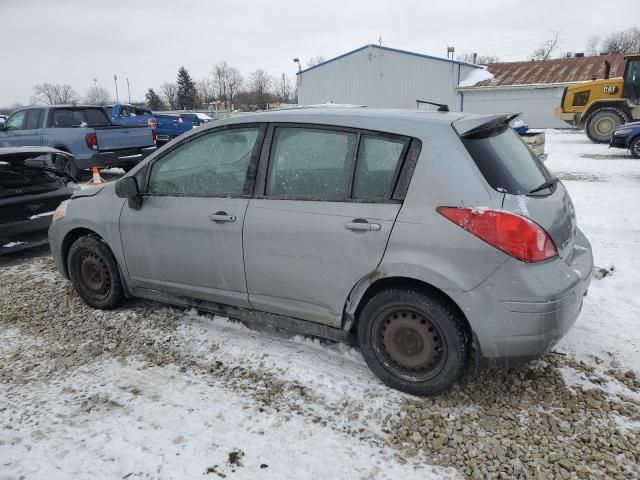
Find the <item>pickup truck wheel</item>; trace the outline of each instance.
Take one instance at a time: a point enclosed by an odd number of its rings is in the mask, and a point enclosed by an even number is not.
[[[54,161],[54,165],[59,169],[70,175],[75,179],[79,181],[81,176],[81,172],[75,163],[73,159],[66,156],[60,155],[56,155]]]
[[[91,307],[109,310],[119,306],[126,300],[116,260],[107,245],[96,235],[82,236],[74,242],[70,248],[67,260],[68,271],[72,283],[76,291],[83,301]]]
[[[624,111],[616,108],[602,108],[590,114],[586,121],[585,128],[586,134],[593,142],[600,143],[606,143],[610,141],[616,127],[627,122],[628,118]]]
[[[363,357],[373,372],[386,384],[401,391],[420,396],[439,394],[449,388],[463,375],[469,359],[469,346],[460,316],[437,296],[415,289],[390,288],[377,294],[367,301],[358,318],[358,339]]]
[[[631,142],[630,147],[630,151],[633,157],[636,158],[640,158],[640,136],[638,136]]]

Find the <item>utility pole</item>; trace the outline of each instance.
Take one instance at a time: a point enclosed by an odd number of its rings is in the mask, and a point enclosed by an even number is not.
[[[96,101],[98,97],[97,84],[97,78],[93,78],[95,92],[96,98]]]
[[[126,79],[128,94],[128,102],[131,103],[130,92],[130,86],[129,81],[127,76]]]
[[[117,80],[117,76],[118,75],[114,74],[114,80],[116,96],[116,101],[118,104],[119,100],[118,91]]]

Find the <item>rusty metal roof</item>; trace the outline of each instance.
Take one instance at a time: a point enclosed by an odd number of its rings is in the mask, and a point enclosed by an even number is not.
[[[490,64],[486,67],[495,78],[476,83],[473,87],[493,87],[513,85],[548,84],[573,82],[590,80],[594,78],[604,78],[605,59],[611,64],[610,77],[623,77],[625,63],[624,59],[625,55],[616,54],[587,57],[579,57],[545,60],[547,61],[528,61]]]

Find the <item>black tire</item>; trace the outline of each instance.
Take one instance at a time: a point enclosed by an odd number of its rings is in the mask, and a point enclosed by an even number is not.
[[[585,130],[587,135],[593,142],[600,143],[609,143],[614,130],[618,126],[627,122],[628,118],[624,111],[611,107],[605,107],[597,110],[590,114],[585,123]]]
[[[89,235],[78,238],[71,246],[67,259],[67,265],[70,278],[75,290],[85,303],[92,307],[106,310],[113,309],[121,305],[126,299],[123,289],[117,263],[108,246],[97,235]]]
[[[61,170],[70,175],[79,182],[81,179],[82,171],[78,168],[73,158],[61,155],[56,155],[54,159],[54,163],[55,167]]]
[[[633,140],[630,145],[630,151],[632,155],[635,158],[639,158],[640,160],[640,136],[639,136]]]
[[[371,297],[363,307],[358,317],[357,331],[360,348],[364,358],[371,370],[388,386],[410,394],[421,396],[435,395],[448,389],[463,375],[469,360],[470,346],[463,325],[463,318],[438,296],[417,289],[405,288],[390,288]]]

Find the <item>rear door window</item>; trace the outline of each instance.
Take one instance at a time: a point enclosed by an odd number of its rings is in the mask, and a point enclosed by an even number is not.
[[[277,127],[273,135],[266,189],[266,196],[279,198],[309,200],[344,201],[349,200],[351,175],[353,167],[353,158],[357,134],[348,132],[296,127]]]
[[[508,125],[501,126],[476,132],[461,138],[463,143],[476,164],[491,187],[501,192],[517,195],[529,193],[546,182],[550,181],[553,177],[538,158]]]
[[[396,178],[396,173],[408,142],[403,140],[375,136],[363,135],[359,143],[352,196],[355,199],[379,201],[390,199]]]

